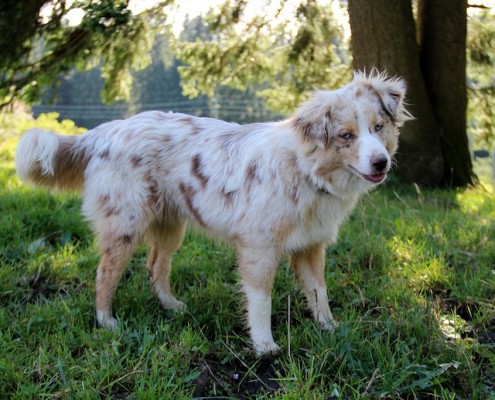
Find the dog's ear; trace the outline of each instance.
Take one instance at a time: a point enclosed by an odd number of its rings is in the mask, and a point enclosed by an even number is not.
[[[403,108],[403,103],[406,92],[405,85],[402,80],[398,79],[399,80],[378,80],[372,83],[372,87],[376,90],[376,92],[380,98],[383,108],[388,115],[394,120],[397,120],[399,116],[401,108]]]
[[[355,73],[354,80],[356,82],[364,85],[369,88],[370,91],[378,97],[382,105],[383,110],[392,120],[398,124],[401,124],[408,120],[413,119],[409,112],[405,108],[406,83],[402,78],[398,77],[389,78],[386,73],[380,73],[375,70],[369,75],[361,72]]]
[[[302,136],[304,140],[310,140],[322,148],[326,147],[330,144],[332,132],[332,121],[331,108],[327,99],[321,99],[331,92],[317,92],[311,99],[302,104],[293,120],[293,126]]]

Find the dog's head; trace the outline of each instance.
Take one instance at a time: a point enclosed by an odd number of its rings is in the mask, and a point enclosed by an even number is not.
[[[392,158],[398,147],[399,128],[408,120],[412,118],[405,108],[404,99],[406,90],[404,81],[399,78],[388,78],[385,74],[373,73],[369,75],[362,73],[356,73],[352,82],[340,89],[333,91],[319,91],[309,100],[301,106],[293,120],[293,125],[303,141],[307,159],[312,161],[311,176],[321,189],[331,191],[348,186],[350,182],[358,181],[367,184],[363,187],[371,187],[384,181],[392,164]]]

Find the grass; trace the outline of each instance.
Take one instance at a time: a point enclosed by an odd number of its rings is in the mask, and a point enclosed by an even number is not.
[[[312,321],[292,272],[285,261],[280,267],[275,283],[272,318],[275,338],[284,350],[279,356],[257,358],[249,350],[237,284],[235,252],[197,234],[189,234],[174,259],[173,284],[176,295],[188,304],[188,312],[180,314],[163,312],[149,288],[144,266],[146,257],[145,248],[135,255],[119,288],[114,306],[122,327],[114,333],[96,327],[93,306],[95,270],[99,258],[89,229],[80,215],[80,200],[74,195],[51,194],[21,185],[15,176],[12,158],[17,135],[10,135],[0,145],[0,380],[2,396],[15,399],[36,398],[145,398],[266,398],[289,399],[495,399],[495,195],[488,179],[483,186],[463,191],[428,190],[390,183],[363,199],[342,230],[338,243],[327,250],[327,278],[332,309],[340,325],[334,333],[320,332]]]

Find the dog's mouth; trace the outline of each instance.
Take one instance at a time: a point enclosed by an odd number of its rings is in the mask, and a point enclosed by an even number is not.
[[[362,174],[362,177],[367,180],[374,183],[379,183],[385,180],[386,177],[386,173],[382,172],[383,173],[379,173],[370,175],[366,175]]]
[[[374,183],[379,183],[383,182],[386,178],[387,175],[386,172],[379,172],[368,175],[362,173],[355,168],[350,165],[349,166],[353,173],[365,180]]]

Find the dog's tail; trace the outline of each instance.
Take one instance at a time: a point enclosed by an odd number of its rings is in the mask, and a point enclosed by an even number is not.
[[[59,135],[40,129],[33,129],[26,132],[21,138],[16,150],[15,161],[17,174],[21,180],[40,186],[65,190],[76,190],[82,187],[84,180],[84,171],[87,165],[88,160],[83,149],[77,145],[77,136],[67,136]]]

